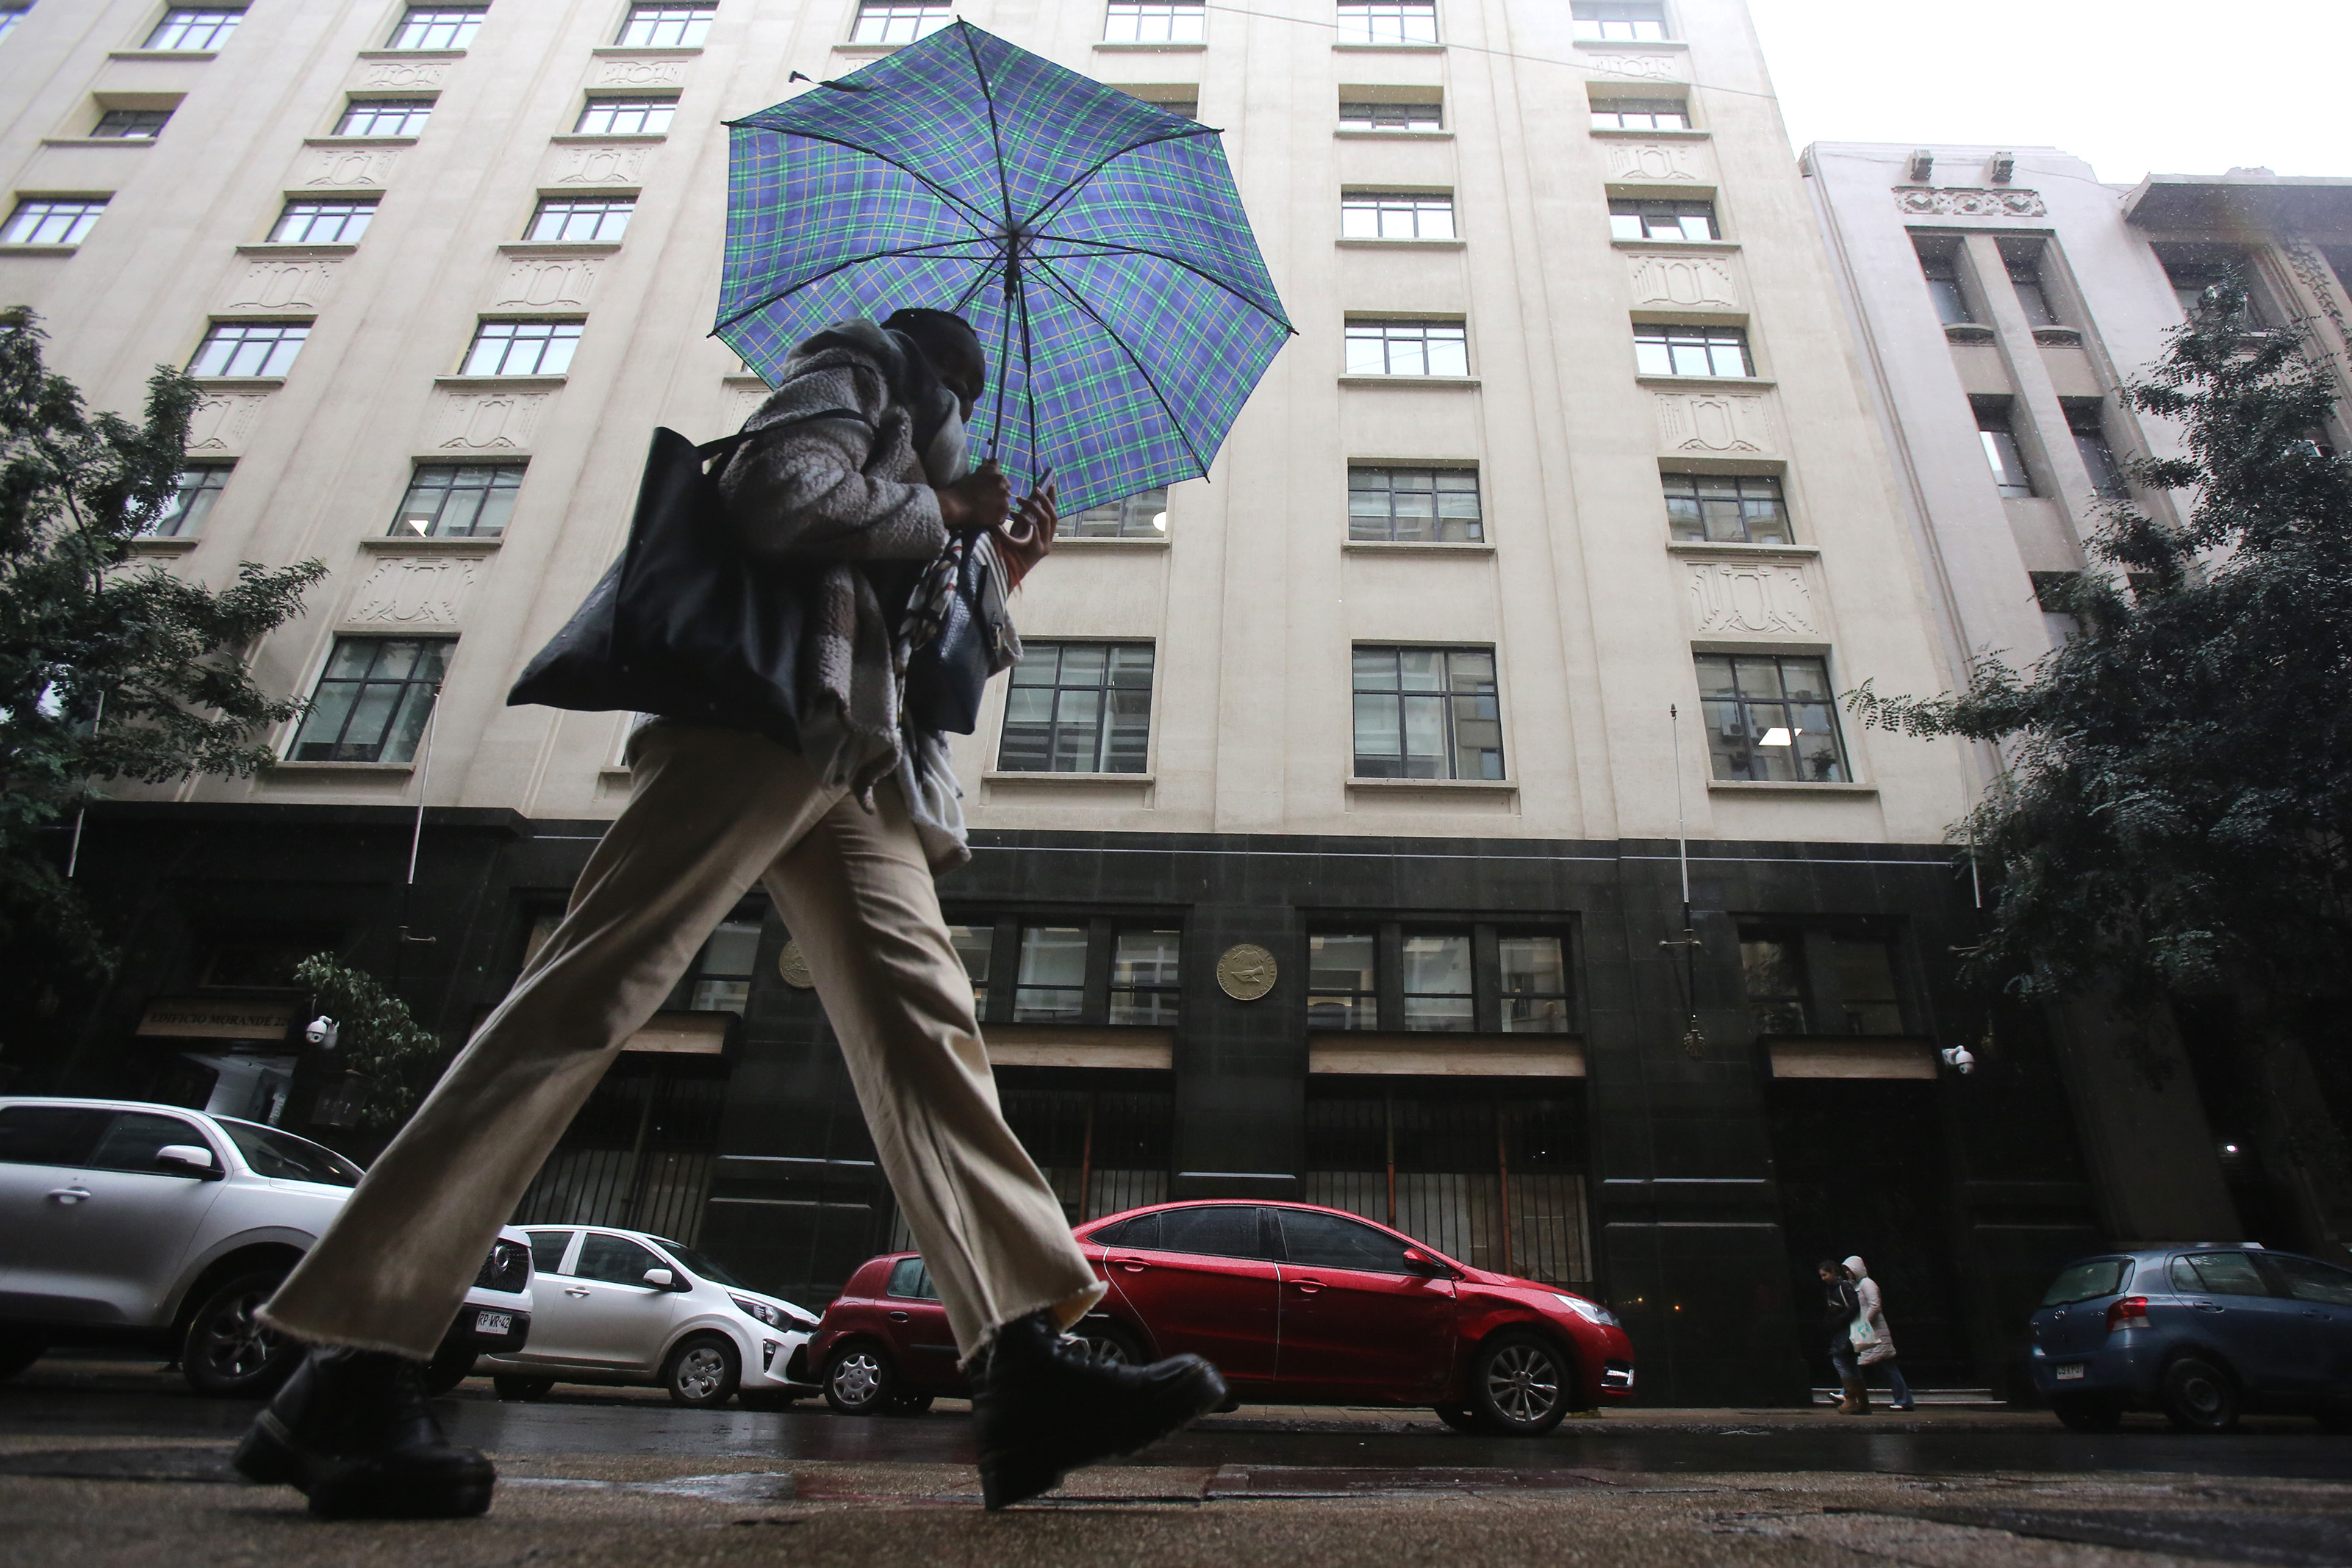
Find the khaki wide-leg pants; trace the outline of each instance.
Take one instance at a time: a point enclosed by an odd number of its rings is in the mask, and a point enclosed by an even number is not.
[[[714,927],[756,880],[763,881],[806,959],[856,1085],[879,1157],[932,1276],[961,1353],[970,1355],[1003,1323],[1050,1305],[1066,1327],[1104,1289],[1074,1241],[1058,1202],[1003,1119],[973,1009],[971,987],[941,918],[933,881],[895,782],[877,788],[871,813],[784,747],[747,733],[665,725],[641,731],[634,748],[634,794],[582,873],[565,918],[361,1184],[336,1220],[263,1310],[264,1320],[302,1340],[432,1356],[502,1224],[623,1044],[660,1006]]]

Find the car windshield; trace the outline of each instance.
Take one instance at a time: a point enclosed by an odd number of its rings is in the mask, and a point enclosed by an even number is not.
[[[752,1288],[705,1255],[669,1240],[656,1238],[658,1244],[690,1272],[723,1287],[748,1290]]]
[[[228,1118],[216,1118],[252,1170],[266,1177],[317,1183],[344,1187],[356,1187],[363,1174],[362,1168],[350,1160],[320,1145],[274,1128]]]
[[[2097,1259],[2076,1263],[2064,1270],[2046,1292],[2041,1304],[2045,1307],[2063,1305],[2120,1292],[2130,1268],[2129,1259]]]

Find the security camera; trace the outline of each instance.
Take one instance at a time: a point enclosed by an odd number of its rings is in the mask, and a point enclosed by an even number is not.
[[[322,1014],[306,1026],[304,1032],[306,1042],[325,1051],[332,1051],[336,1047],[340,1030],[337,1021]]]
[[[1964,1046],[1955,1046],[1942,1049],[1939,1053],[1944,1063],[1962,1075],[1971,1072],[1976,1060],[1974,1055]]]

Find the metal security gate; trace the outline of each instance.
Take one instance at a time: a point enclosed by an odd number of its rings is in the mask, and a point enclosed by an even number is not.
[[[601,1224],[648,1232],[690,1245],[698,1241],[727,1083],[724,1065],[707,1059],[624,1054],[581,1110],[519,1205],[513,1223]]]
[[[1147,1076],[1118,1070],[999,1069],[999,1099],[1008,1124],[1052,1187],[1070,1225],[1168,1199],[1172,1158],[1174,1100],[1172,1090],[1127,1086],[1090,1087],[1087,1080],[1127,1080]],[[902,1214],[893,1218],[892,1249],[911,1250],[915,1246]]]
[[[1359,1214],[1399,1229],[1465,1263],[1550,1283],[1588,1284],[1592,1270],[1586,1203],[1580,1085],[1568,1090],[1551,1081],[1516,1095],[1490,1079],[1465,1087],[1460,1080],[1329,1078],[1309,1082],[1303,1199]]]

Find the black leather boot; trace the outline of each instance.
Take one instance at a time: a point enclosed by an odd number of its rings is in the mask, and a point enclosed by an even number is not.
[[[1102,1364],[1088,1357],[1083,1348],[1064,1343],[1050,1311],[1042,1311],[1003,1326],[973,1371],[973,1409],[985,1507],[992,1511],[1054,1489],[1071,1469],[1141,1448],[1225,1402],[1227,1388],[1215,1368],[1197,1355],[1183,1354],[1142,1366]]]
[[[321,1518],[456,1518],[480,1515],[489,1507],[496,1472],[484,1454],[449,1445],[425,1400],[424,1364],[386,1353],[340,1347],[315,1347],[248,1431],[235,1456],[235,1469],[256,1483],[291,1485],[308,1496],[311,1513]]]

